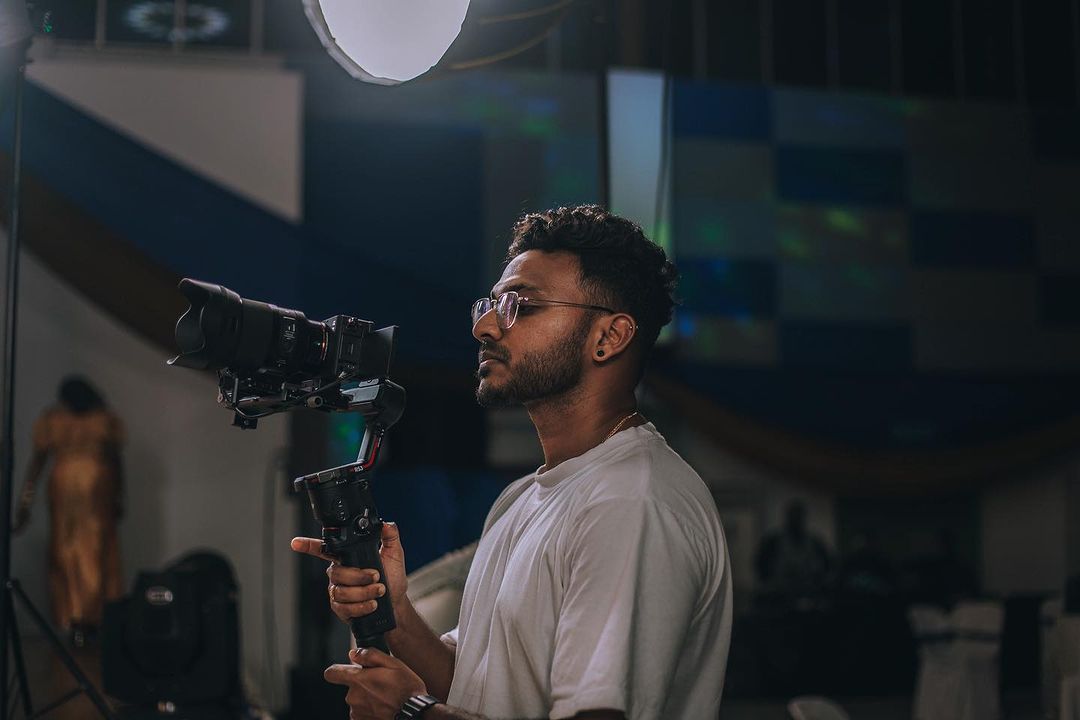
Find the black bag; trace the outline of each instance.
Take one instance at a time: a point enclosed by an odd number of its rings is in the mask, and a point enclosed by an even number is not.
[[[143,705],[167,702],[186,705],[223,701],[235,706],[240,705],[240,639],[237,602],[237,587],[231,567],[225,558],[212,552],[196,552],[185,556],[161,572],[140,572],[131,595],[106,605],[102,649],[104,691],[121,701]]]

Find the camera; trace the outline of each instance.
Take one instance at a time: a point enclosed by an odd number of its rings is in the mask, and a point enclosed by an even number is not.
[[[343,381],[386,379],[394,352],[396,326],[374,330],[374,323],[346,315],[337,315],[321,322],[309,320],[302,312],[244,298],[222,286],[185,278],[178,286],[191,305],[177,322],[175,335],[180,351],[168,364],[189,368],[219,370],[219,402],[235,412],[234,424],[244,428],[255,428],[258,418],[302,405],[315,409],[343,411],[352,410],[350,396],[339,389]]]
[[[222,286],[184,278],[178,286],[191,304],[176,324],[176,339],[181,353],[169,361],[169,365],[219,371],[219,403],[234,412],[234,425],[253,430],[261,417],[299,407],[363,414],[365,429],[356,462],[303,476],[293,481],[296,491],[306,491],[313,513],[321,527],[324,551],[346,566],[376,569],[385,579],[379,551],[383,523],[376,508],[370,480],[386,431],[403,415],[406,391],[387,378],[394,351],[396,326],[375,330],[372,322],[341,314],[321,322],[308,320],[302,312],[244,298]],[[376,647],[388,652],[383,634],[396,627],[389,592],[377,599],[376,611],[351,621],[351,629],[359,647]]]

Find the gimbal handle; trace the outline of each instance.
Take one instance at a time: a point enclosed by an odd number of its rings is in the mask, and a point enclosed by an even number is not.
[[[356,462],[297,478],[293,487],[307,491],[315,518],[321,526],[324,551],[345,566],[376,570],[388,591],[376,601],[376,611],[352,620],[350,625],[358,647],[375,647],[388,653],[383,634],[396,627],[390,593],[380,555],[382,521],[378,514],[370,484],[370,472],[376,464],[386,430],[400,418],[404,407],[405,391],[399,386],[385,379],[363,383],[356,388],[344,392],[349,398],[349,410],[363,413],[367,423]]]

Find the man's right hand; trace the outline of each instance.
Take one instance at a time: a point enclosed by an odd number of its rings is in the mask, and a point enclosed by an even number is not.
[[[331,556],[324,554],[322,541],[314,538],[297,537],[292,540],[291,547],[294,551],[310,555],[330,562],[327,572],[329,580],[328,587],[331,609],[343,622],[369,614],[376,609],[376,599],[389,590],[392,604],[396,610],[405,599],[407,584],[404,554],[396,524],[384,523],[382,529],[380,555],[386,578],[380,578],[374,569],[342,566]]]

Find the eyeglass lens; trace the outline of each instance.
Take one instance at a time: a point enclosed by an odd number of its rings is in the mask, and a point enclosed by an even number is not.
[[[509,291],[499,296],[496,315],[502,330],[507,330],[512,326],[516,318],[518,307],[518,293]]]
[[[474,327],[480,319],[494,308],[496,312],[497,324],[501,330],[508,330],[516,320],[519,296],[515,291],[509,291],[499,296],[495,301],[490,298],[482,298],[476,301],[472,308],[472,320]]]

